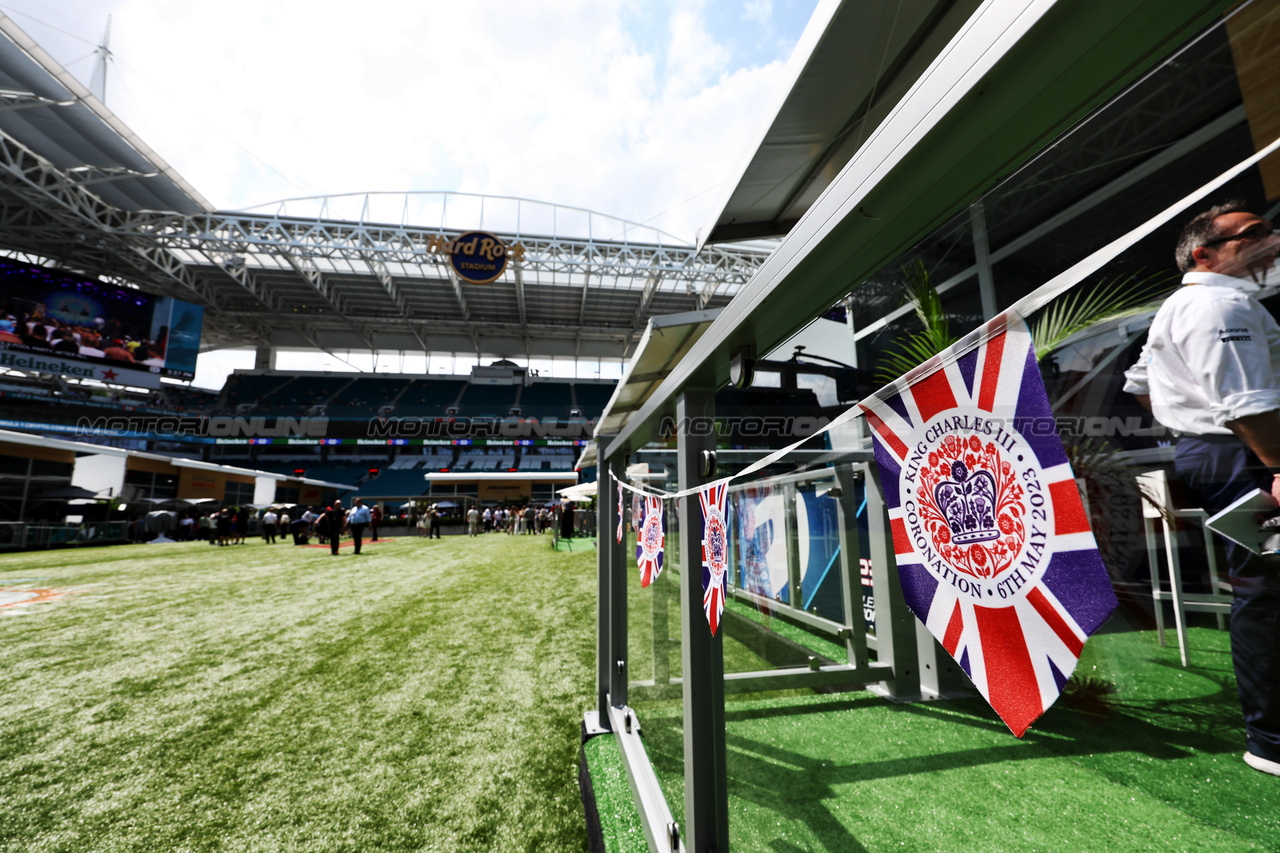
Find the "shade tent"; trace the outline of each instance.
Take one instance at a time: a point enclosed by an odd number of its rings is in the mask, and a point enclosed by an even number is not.
[[[90,500],[98,498],[98,493],[81,487],[69,485],[39,492],[34,495],[35,500],[69,500],[76,499]]]
[[[569,487],[556,491],[562,498],[581,503],[589,502],[595,498],[597,493],[597,483],[591,482]]]

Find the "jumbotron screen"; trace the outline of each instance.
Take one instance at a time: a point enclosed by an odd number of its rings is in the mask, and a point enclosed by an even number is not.
[[[194,378],[203,320],[203,308],[193,304],[124,287],[113,286],[67,272],[0,258],[0,349],[16,351],[144,371],[188,381]]]

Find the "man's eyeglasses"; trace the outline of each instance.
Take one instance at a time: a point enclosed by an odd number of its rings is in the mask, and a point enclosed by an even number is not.
[[[1205,247],[1211,247],[1238,240],[1253,241],[1260,241],[1277,232],[1270,223],[1260,222],[1237,234],[1205,242],[1201,245]]]

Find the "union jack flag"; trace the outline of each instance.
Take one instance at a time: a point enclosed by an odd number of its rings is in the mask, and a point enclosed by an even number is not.
[[[649,586],[661,574],[663,567],[665,534],[664,529],[662,499],[655,496],[645,497],[645,508],[642,513],[643,519],[638,529],[636,553],[642,588]]]
[[[631,523],[634,531],[639,532],[643,523],[645,497],[637,492],[633,492],[632,496],[631,515]]]
[[[713,636],[717,631],[723,611],[726,589],[726,576],[728,565],[728,531],[726,507],[727,483],[722,482],[699,491],[699,500],[703,522],[702,527],[703,607]]]
[[[956,660],[1013,733],[1019,737],[1054,702],[1074,669],[1085,641],[1115,609],[1117,601],[1088,522],[1074,477],[1061,443],[1025,323],[1014,315],[995,318],[977,338],[976,348],[957,343],[952,355],[937,356],[862,404],[873,433],[875,454],[891,524],[896,560],[906,603]]]
[[[622,485],[619,483],[617,498],[617,519],[616,539],[617,543],[622,544],[624,537],[624,491]]]

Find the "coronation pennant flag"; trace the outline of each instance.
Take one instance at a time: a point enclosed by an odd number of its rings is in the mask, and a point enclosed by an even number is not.
[[[1055,700],[1074,669],[1087,637],[1105,621],[1117,604],[1056,427],[1025,322],[1015,315],[993,319],[974,349],[957,343],[958,357],[939,356],[874,395],[862,406],[873,431],[875,455],[889,512],[897,566],[906,603],[960,665],[1013,733],[1019,737]]]
[[[620,545],[624,539],[624,490],[620,483],[618,487],[617,504],[617,519],[616,540]]]
[[[645,497],[637,492],[632,492],[631,517],[631,521],[632,527],[635,532],[639,533],[643,523]]]
[[[665,534],[663,522],[663,510],[661,497],[647,496],[644,501],[643,520],[638,529],[636,556],[642,588],[649,586],[661,574],[663,567]]]
[[[713,636],[717,631],[724,605],[728,562],[728,531],[726,507],[727,484],[723,482],[698,492],[702,518],[703,607]]]

